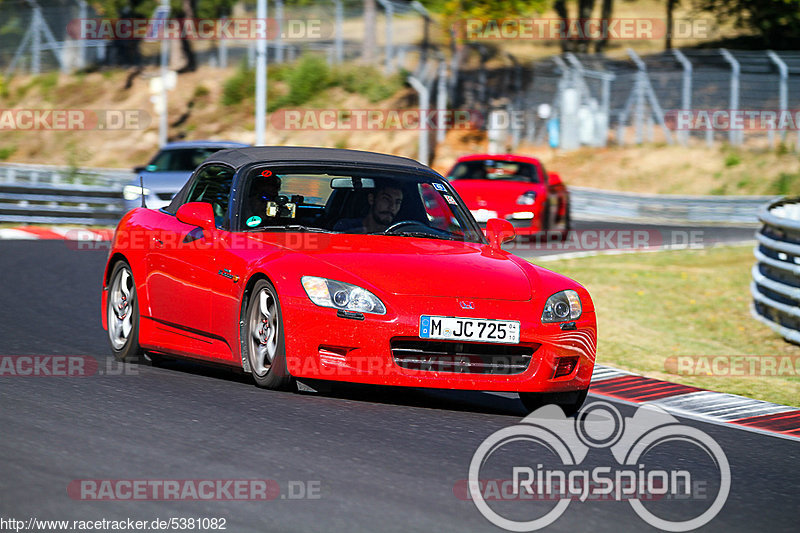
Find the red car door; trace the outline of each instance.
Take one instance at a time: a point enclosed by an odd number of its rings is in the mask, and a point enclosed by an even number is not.
[[[212,295],[223,278],[217,263],[217,256],[225,247],[225,231],[221,229],[205,230],[179,221],[176,216],[161,212],[162,217],[159,221],[147,259],[148,269],[147,286],[152,317],[159,332],[159,340],[169,349],[210,358],[229,358],[230,350],[226,342],[214,333]],[[188,195],[187,202],[198,201],[211,203],[220,227],[224,222],[227,212],[231,181],[233,172],[229,169],[212,166],[201,170],[197,175]]]

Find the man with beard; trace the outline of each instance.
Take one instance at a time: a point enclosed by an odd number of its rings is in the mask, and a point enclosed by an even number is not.
[[[334,226],[333,230],[351,233],[380,233],[389,227],[393,222],[402,205],[403,199],[403,191],[394,182],[383,182],[372,192],[368,193],[367,198],[369,209],[364,219],[342,219]]]

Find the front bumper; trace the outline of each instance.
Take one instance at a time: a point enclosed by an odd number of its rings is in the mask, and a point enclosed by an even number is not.
[[[576,322],[576,330],[562,331],[559,324],[540,324],[539,317],[542,311],[534,303],[497,300],[475,300],[475,310],[461,310],[457,298],[443,298],[403,296],[403,313],[394,312],[390,306],[385,316],[365,315],[363,321],[339,317],[334,309],[318,307],[304,297],[281,297],[281,303],[286,339],[287,365],[292,376],[299,377],[382,385],[512,392],[553,392],[586,389],[590,383],[596,352],[596,324],[594,312],[586,312]],[[443,365],[428,365],[428,369],[404,368],[397,363],[392,350],[392,341],[425,341],[419,338],[420,315],[432,315],[511,320],[519,320],[521,325],[520,346],[532,348],[532,355],[526,369],[515,373],[475,373],[467,367],[442,369]],[[578,358],[576,368],[567,375],[555,378],[555,370],[560,358]],[[498,353],[503,352],[502,346],[488,343],[489,347],[496,346]],[[435,341],[457,344],[459,341]]]

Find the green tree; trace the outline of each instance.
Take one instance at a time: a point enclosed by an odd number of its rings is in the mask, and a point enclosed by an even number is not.
[[[594,40],[584,35],[574,35],[568,29],[566,37],[561,40],[561,47],[563,52],[573,52],[586,53],[590,52],[593,43],[595,53],[600,53],[604,51],[608,44],[608,35],[604,34],[599,38]],[[595,5],[595,0],[577,0],[577,21],[583,21],[592,18]],[[566,28],[571,28],[570,23],[571,19],[569,14],[568,3],[566,0],[555,0],[553,6]],[[601,6],[600,19],[604,21],[611,19],[613,12],[613,0],[602,0]]]
[[[719,21],[732,21],[740,28],[755,32],[760,36],[764,47],[771,48],[790,48],[798,46],[800,39],[800,0],[693,0],[694,7],[700,10],[712,13]]]
[[[224,16],[230,13],[234,0],[170,0],[171,11],[170,18],[216,18]],[[160,4],[160,0],[89,0],[91,6],[102,16],[114,18],[127,17],[147,18],[152,15],[156,7]],[[138,41],[117,41],[112,45],[120,51],[118,60],[124,64],[138,64],[141,58]],[[181,48],[184,58],[184,66],[180,67],[179,72],[187,72],[196,70],[197,65],[194,51],[191,40],[181,37]]]

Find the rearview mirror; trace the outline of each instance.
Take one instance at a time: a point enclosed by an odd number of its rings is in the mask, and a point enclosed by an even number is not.
[[[357,189],[364,188],[371,189],[375,188],[375,180],[370,178],[348,177],[339,177],[331,179],[330,185],[332,189]]]
[[[503,219],[493,218],[487,221],[485,232],[491,246],[496,249],[500,249],[501,245],[514,240],[516,234],[513,225],[508,221]]]
[[[202,202],[190,202],[181,206],[177,211],[176,216],[179,221],[194,226],[198,226],[204,229],[211,229],[215,227],[215,223],[213,207],[210,203]]]

